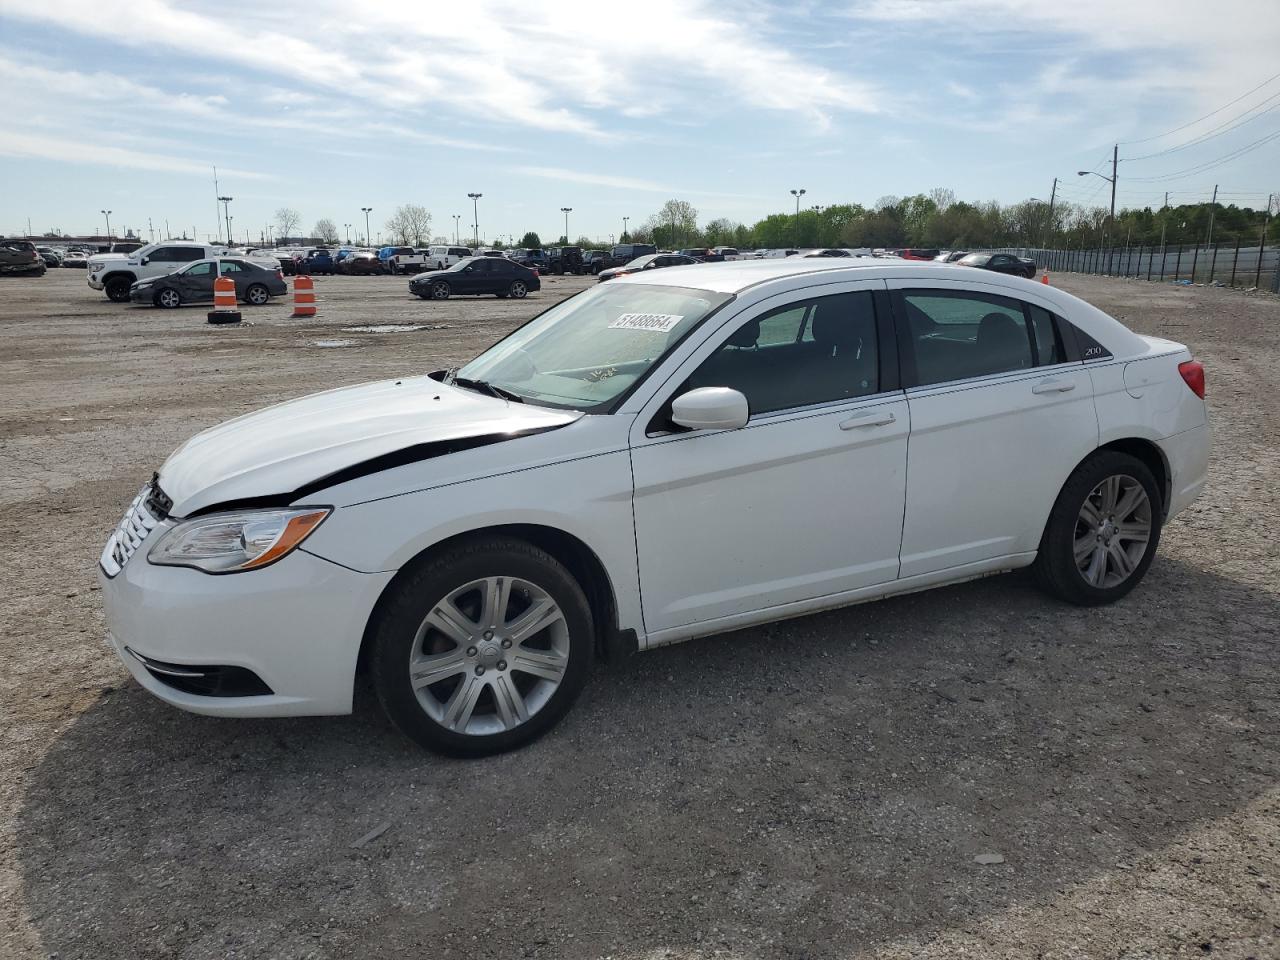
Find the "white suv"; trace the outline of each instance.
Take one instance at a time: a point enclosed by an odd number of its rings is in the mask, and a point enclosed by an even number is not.
[[[232,250],[224,245],[201,244],[190,241],[167,240],[149,244],[129,254],[97,254],[88,259],[87,283],[93,289],[104,290],[108,298],[116,302],[128,302],[130,298],[130,287],[138,280],[170,274],[191,262],[227,255]]]
[[[458,754],[487,754],[526,742],[552,726],[582,689],[593,659],[1029,566],[1052,594],[1079,605],[1115,602],[1141,581],[1156,552],[1162,525],[1196,499],[1206,479],[1209,445],[1203,368],[1182,344],[1138,334],[1062,290],[1013,277],[934,263],[830,258],[695,264],[625,276],[558,303],[458,370],[337,389],[242,416],[198,435],[172,454],[130,505],[99,559],[107,619],[116,652],[139,683],[171,705],[221,717],[349,713],[358,665],[368,665],[382,706],[400,729],[427,747]]]
[[[473,255],[472,251],[468,248],[457,246],[431,246],[427,252],[427,269],[443,270]]]

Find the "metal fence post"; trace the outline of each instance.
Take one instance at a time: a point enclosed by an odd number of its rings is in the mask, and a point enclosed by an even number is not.
[[[1237,269],[1240,246],[1240,238],[1239,235],[1237,237],[1234,256],[1233,258],[1231,275],[1230,286],[1234,287],[1234,283]]]
[[[1265,252],[1266,228],[1265,223],[1260,235],[1260,245],[1258,255],[1258,259],[1255,275],[1254,289],[1260,286],[1260,279],[1262,263]],[[1280,269],[1280,263],[1278,263],[1278,269]]]
[[[1159,281],[1162,282],[1165,274],[1167,251],[1167,246],[1162,240],[1161,253],[1161,268],[1159,276]]]
[[[1214,243],[1212,253],[1211,263],[1207,283],[1212,284],[1214,276],[1214,272],[1216,265],[1216,261],[1219,245],[1218,243]]]
[[[1175,278],[1174,276],[1175,283],[1180,277],[1180,264],[1183,244],[1179,244],[1177,254],[1175,269]]]
[[[1193,255],[1193,262],[1191,270],[1191,281],[1194,285],[1196,278],[1196,269],[1198,261],[1199,244],[1197,243],[1194,248]]]
[[[1146,280],[1150,283],[1153,268],[1154,256],[1154,249],[1148,253]]]

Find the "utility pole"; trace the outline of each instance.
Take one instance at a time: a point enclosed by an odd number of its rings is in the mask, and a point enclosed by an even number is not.
[[[561,210],[565,216],[565,230],[564,234],[565,240],[565,245],[569,244],[569,219],[568,214],[572,211],[572,207],[562,207]]]
[[[1058,182],[1058,178],[1054,177],[1051,193],[1051,198],[1049,202],[1048,219],[1044,236],[1042,238],[1042,248],[1047,248],[1048,242],[1048,234],[1053,230],[1053,215],[1056,197],[1056,189]]]
[[[1216,203],[1216,198],[1218,191],[1218,184],[1215,185],[1210,207],[1207,237],[1206,245],[1211,245],[1212,241]]]
[[[1118,174],[1118,143],[1113,147],[1113,167],[1111,181],[1111,197],[1109,221],[1109,231],[1114,231],[1114,218],[1115,204],[1116,186]]]
[[[1164,200],[1164,209],[1167,209],[1169,205],[1169,191],[1165,191]]]
[[[455,221],[455,245],[460,245],[460,215],[451,215]]]
[[[148,216],[149,238],[149,242],[154,243],[154,231],[152,223],[152,218]]]
[[[366,222],[366,227],[365,246],[372,246],[371,231],[370,232],[369,215],[373,208],[369,207],[362,207],[361,209],[365,216]]]
[[[622,235],[627,237],[628,233],[627,225],[630,217],[625,216],[622,218],[623,222],[623,228]]]
[[[799,247],[799,209],[800,199],[807,191],[803,188],[797,189],[791,189],[790,192],[795,198],[796,204],[794,228],[793,229],[793,245]]]
[[[220,201],[220,191],[216,168],[216,164],[213,167],[213,176],[215,191],[215,221],[218,225],[218,239],[221,240],[221,231],[222,227],[221,222],[222,218],[218,209],[218,204]],[[193,239],[196,237],[193,232]]]
[[[224,204],[224,214],[226,217],[226,226],[227,246],[233,245],[231,222],[233,219],[229,213],[229,203],[235,198],[228,196],[219,196],[217,199]]]

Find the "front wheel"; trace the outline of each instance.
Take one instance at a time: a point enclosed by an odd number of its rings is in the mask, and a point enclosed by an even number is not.
[[[245,297],[246,302],[252,305],[259,306],[267,304],[270,298],[270,294],[267,288],[261,284],[253,284],[247,289]]]
[[[1137,458],[1117,451],[1100,451],[1078,466],[1061,490],[1043,534],[1034,569],[1038,581],[1050,593],[1078,605],[1097,605],[1116,601],[1133,589],[1143,578],[1152,561],[1159,542],[1163,513],[1161,492],[1149,468]]]
[[[105,283],[104,290],[107,297],[113,302],[121,303],[130,301],[130,288],[133,282],[129,279],[124,277],[115,277]]]
[[[445,281],[436,281],[432,283],[430,290],[431,298],[435,300],[445,300],[449,298],[451,291],[449,284]]]
[[[511,297],[518,299],[522,299],[527,296],[528,291],[526,283],[520,280],[513,281],[508,291]]]
[[[581,587],[565,567],[547,553],[523,541],[497,538],[456,546],[409,568],[377,611],[372,622],[374,684],[385,712],[402,732],[429,749],[457,756],[483,756],[525,745],[551,728],[570,707],[586,680],[594,649],[591,611]]]
[[[155,302],[157,306],[168,309],[178,308],[181,304],[181,297],[177,290],[170,288],[163,288],[155,295]]]

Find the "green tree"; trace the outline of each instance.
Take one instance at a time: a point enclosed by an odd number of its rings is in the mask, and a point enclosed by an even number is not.
[[[520,239],[519,248],[536,249],[542,247],[542,242],[537,232],[532,231],[528,231]]]

